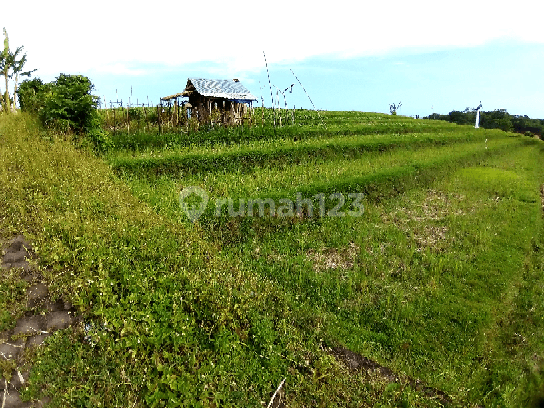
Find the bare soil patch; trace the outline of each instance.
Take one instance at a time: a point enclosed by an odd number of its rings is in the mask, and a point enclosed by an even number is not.
[[[411,386],[418,391],[430,397],[435,398],[445,405],[449,405],[453,404],[452,398],[442,391],[427,386],[419,380],[406,376],[399,375],[395,373],[390,369],[381,365],[374,361],[343,347],[333,347],[329,351],[336,359],[340,361],[351,371],[361,371],[365,373],[371,378],[392,383],[406,384]]]

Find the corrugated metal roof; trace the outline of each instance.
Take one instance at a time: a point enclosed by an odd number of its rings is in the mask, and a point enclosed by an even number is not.
[[[189,80],[193,85],[198,93],[203,96],[223,98],[231,100],[253,101],[258,99],[253,95],[239,82],[232,80],[216,80],[196,78],[189,78]]]

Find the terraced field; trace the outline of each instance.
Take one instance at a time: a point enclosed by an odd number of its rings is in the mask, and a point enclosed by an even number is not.
[[[328,347],[342,346],[440,389],[462,403],[508,403],[526,392],[513,386],[523,369],[506,374],[509,351],[499,327],[509,321],[506,313],[525,313],[512,310],[534,239],[540,235],[539,186],[543,174],[538,169],[541,143],[517,135],[438,122],[362,113],[322,112],[322,125],[302,128],[294,138],[293,128],[279,129],[275,135],[256,140],[250,137],[239,143],[209,143],[163,149],[143,149],[143,153],[119,152],[109,158],[112,168],[132,186],[133,192],[169,218],[189,222],[179,204],[179,191],[189,186],[198,186],[208,193],[210,201],[196,226],[221,248],[221,256],[239,260],[242,267],[281,287],[315,322],[305,328],[314,331]],[[250,199],[272,199],[277,206],[283,197],[296,203],[297,197],[311,198],[315,214],[325,204],[325,214],[338,203],[337,194],[342,194],[347,200],[342,209],[350,209],[349,193],[364,193],[364,216],[324,217],[248,217],[238,205]],[[229,199],[234,203],[231,213],[242,214],[235,218],[227,215],[226,205],[218,218],[215,203]],[[527,165],[536,177],[529,183],[519,168]],[[509,213],[519,206],[530,211],[519,218]],[[515,239],[517,229],[532,229],[531,234]]]
[[[256,198],[287,199],[295,200],[297,192],[306,198],[321,194],[346,193],[364,193],[369,199],[391,194],[395,195],[456,168],[474,163],[494,154],[500,154],[528,141],[503,132],[462,127],[439,121],[415,120],[387,115],[337,112],[322,112],[323,125],[317,126],[278,128],[275,135],[257,130],[253,136],[246,130],[237,143],[232,142],[232,137],[225,132],[222,139],[230,141],[187,145],[184,135],[163,148],[154,148],[155,139],[148,137],[150,146],[140,145],[137,150],[120,149],[108,157],[114,171],[125,179],[130,181],[136,194],[140,191],[147,201],[177,219],[184,219],[184,214],[179,204],[179,192],[185,186],[199,186],[209,193],[211,202],[228,198],[236,202],[240,199]],[[202,218],[207,220],[215,210],[211,204]]]
[[[45,226],[32,227],[39,247],[48,248],[38,254],[51,271],[71,270],[73,275],[53,274],[61,291],[72,294],[72,303],[106,327],[97,346],[85,344],[76,330],[56,337],[40,354],[28,395],[36,398],[43,384],[58,405],[84,406],[84,401],[102,401],[107,406],[285,406],[289,407],[434,406],[537,406],[543,390],[544,344],[544,266],[541,186],[544,181],[543,142],[510,133],[372,113],[344,112],[307,112],[309,123],[279,128],[214,129],[191,134],[117,135],[117,149],[98,160],[71,151],[69,166],[59,158],[66,150],[38,149],[65,177],[70,188],[22,187],[19,199],[43,216]],[[194,222],[188,218],[180,197],[196,208],[204,202],[197,195],[183,195],[186,190],[206,193],[206,206]],[[0,173],[0,193],[14,200],[7,173]],[[4,210],[4,232],[22,226],[6,221],[15,209]],[[249,210],[249,201],[266,203],[262,212]],[[59,372],[69,366],[74,380],[66,381]],[[85,166],[85,181],[78,185],[78,166]],[[47,204],[53,195],[65,204]],[[16,168],[6,158],[2,168]]]

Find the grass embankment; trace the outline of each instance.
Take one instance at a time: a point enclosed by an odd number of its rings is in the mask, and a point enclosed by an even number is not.
[[[248,172],[226,165],[222,172],[203,166],[198,174],[169,172],[160,177],[142,177],[137,171],[126,177],[130,189],[100,160],[76,150],[63,140],[45,141],[27,121],[2,119],[0,127],[0,163],[1,229],[4,236],[23,232],[36,242],[44,274],[59,292],[68,294],[84,315],[109,329],[100,331],[96,347],[84,342],[82,327],[57,333],[36,357],[28,396],[37,394],[41,385],[59,406],[263,406],[284,376],[287,406],[440,406],[440,400],[402,384],[388,384],[358,372],[350,373],[328,353],[329,347],[341,345],[447,393],[457,405],[526,406],[542,386],[544,291],[540,186],[543,180],[541,143],[499,132],[482,132],[480,142],[456,143],[444,146],[430,144],[371,152],[355,147],[346,159],[337,150],[327,156],[300,154],[287,138],[275,141],[278,152],[284,149],[299,158],[294,168],[279,155],[271,164],[264,159]],[[362,217],[293,218],[279,221],[255,218],[217,220],[210,216],[193,225],[183,220],[176,200],[180,185],[200,185],[214,198],[289,197],[295,192],[368,191]],[[220,147],[212,154],[199,150],[186,152],[198,167],[198,155],[228,157],[234,164],[254,146]],[[2,280],[12,295],[4,304],[20,303],[20,281]],[[415,127],[421,122],[391,117],[392,121]],[[462,139],[468,128],[459,126],[455,138]],[[272,155],[273,147],[259,145],[266,152]],[[489,137],[489,149],[484,149],[483,138]],[[395,136],[385,136],[386,144]]]

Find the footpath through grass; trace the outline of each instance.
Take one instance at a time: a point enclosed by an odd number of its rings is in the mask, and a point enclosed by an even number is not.
[[[85,342],[83,325],[55,333],[41,350],[25,357],[35,362],[26,397],[32,398],[44,393],[54,398],[50,406],[163,406],[242,407],[265,406],[284,377],[283,397],[288,407],[329,406],[440,406],[444,401],[404,383],[389,384],[384,378],[350,370],[330,353],[333,347],[344,347],[450,395],[453,406],[528,406],[540,395],[544,354],[544,264],[541,189],[544,178],[542,142],[490,131],[487,150],[481,140],[444,145],[408,145],[391,150],[303,158],[293,167],[279,155],[270,165],[264,160],[248,172],[227,166],[223,171],[203,168],[198,174],[170,173],[157,178],[130,173],[120,180],[106,162],[76,149],[62,138],[44,139],[28,117],[0,118],[0,232],[4,238],[22,232],[36,244],[41,270],[53,289],[68,295],[87,322],[94,321],[97,328],[94,343]],[[194,224],[184,219],[176,197],[181,186],[202,185],[213,198],[281,197],[298,192],[358,191],[371,183],[361,216],[266,219],[204,217]],[[7,294],[0,301],[10,312],[0,314],[0,323],[9,328],[22,308],[21,283],[16,277],[0,277],[0,284]],[[418,127],[414,120],[391,118],[407,127]],[[186,154],[209,154],[202,150]],[[216,155],[226,154],[219,146]]]

